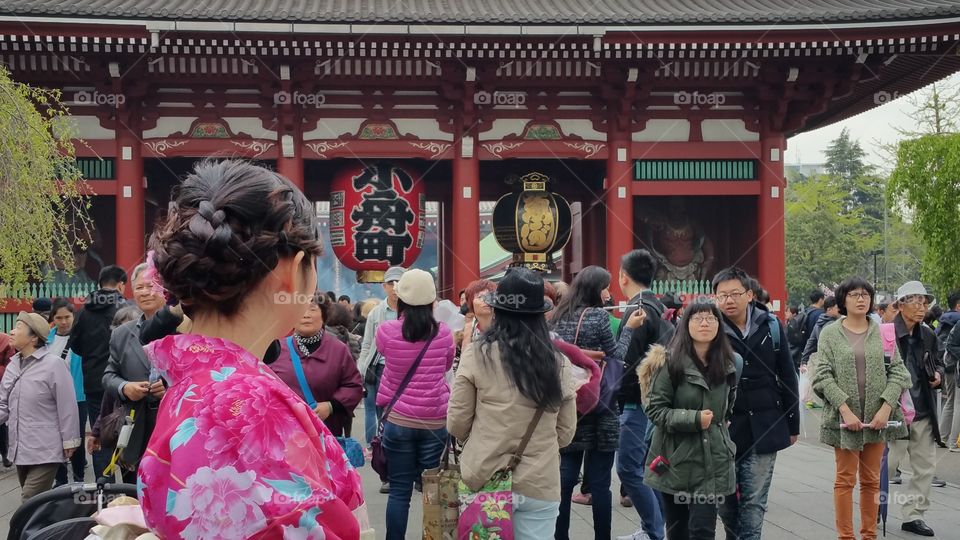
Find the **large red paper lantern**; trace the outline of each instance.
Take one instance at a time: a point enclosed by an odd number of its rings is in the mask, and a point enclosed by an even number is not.
[[[334,253],[344,266],[357,271],[357,281],[363,283],[382,282],[385,270],[392,266],[408,267],[419,257],[423,244],[426,201],[422,182],[418,173],[406,167],[388,162],[352,164],[341,169],[334,178],[331,188],[329,230]]]

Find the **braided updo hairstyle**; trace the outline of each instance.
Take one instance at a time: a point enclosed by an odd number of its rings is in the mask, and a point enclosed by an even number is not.
[[[295,256],[299,251],[305,251],[304,265],[311,265],[322,249],[314,207],[293,184],[273,171],[241,160],[205,161],[196,165],[195,170],[173,191],[166,222],[156,227],[149,244],[155,252],[155,264],[166,288],[179,299],[188,315],[205,311],[215,311],[228,318],[237,313],[246,297],[277,265],[282,258]]]

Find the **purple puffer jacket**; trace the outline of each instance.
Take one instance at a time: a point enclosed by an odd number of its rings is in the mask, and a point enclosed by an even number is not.
[[[414,375],[393,408],[394,412],[405,417],[421,420],[437,420],[446,418],[450,389],[445,379],[445,374],[452,366],[455,353],[455,347],[450,329],[444,324],[440,322],[438,334],[431,343]],[[395,394],[401,382],[425,344],[423,341],[412,343],[402,339],[402,320],[385,321],[379,325],[376,335],[376,346],[385,359],[385,364],[376,401],[377,407],[386,407]]]

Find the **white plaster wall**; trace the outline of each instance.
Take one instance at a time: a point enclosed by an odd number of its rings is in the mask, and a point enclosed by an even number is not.
[[[521,135],[524,128],[531,119],[495,119],[492,123],[491,129],[479,135],[480,141],[499,140],[509,135]]]
[[[303,133],[303,140],[307,141],[311,140],[334,139],[344,134],[356,134],[359,130],[361,124],[368,119],[364,118],[328,118],[319,120],[316,129]]]
[[[143,136],[145,139],[166,137],[174,133],[179,132],[186,134],[191,125],[197,117],[161,117],[157,119],[156,126],[149,130],[144,131]]]
[[[104,128],[101,126],[98,118],[93,116],[68,116],[55,120],[54,127],[56,129],[61,126],[68,129],[72,129],[74,136],[82,139],[89,140],[114,139],[115,135],[114,130]]]
[[[674,142],[678,141],[685,142],[689,140],[690,126],[688,121],[684,119],[652,119],[647,122],[646,127],[643,131],[632,133],[632,140],[639,142]]]
[[[441,132],[439,121],[434,118],[424,118],[422,119],[394,119],[393,121],[396,125],[401,136],[404,134],[409,133],[422,139],[452,141],[454,136],[450,133]]]
[[[566,135],[575,135],[581,137],[586,140],[596,140],[605,141],[607,137],[606,133],[600,132],[594,129],[593,122],[588,119],[568,119],[558,121],[562,131]]]
[[[702,135],[704,141],[759,141],[759,133],[748,131],[745,125],[745,121],[741,119],[705,119],[701,125]]]
[[[276,131],[264,128],[261,119],[257,117],[224,117],[223,120],[228,123],[230,129],[234,134],[245,133],[256,139],[264,139],[275,140],[279,137]]]

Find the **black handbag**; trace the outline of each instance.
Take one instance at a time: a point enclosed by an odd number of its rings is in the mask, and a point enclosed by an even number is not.
[[[113,410],[106,414],[101,416],[100,421],[100,444],[102,448],[116,448],[118,441],[120,430],[124,424],[124,420],[126,416],[126,407],[120,402],[117,403]]]
[[[364,384],[368,386],[377,386],[381,378],[384,367],[384,363],[380,361],[382,357],[378,351],[374,355],[364,374]]]

